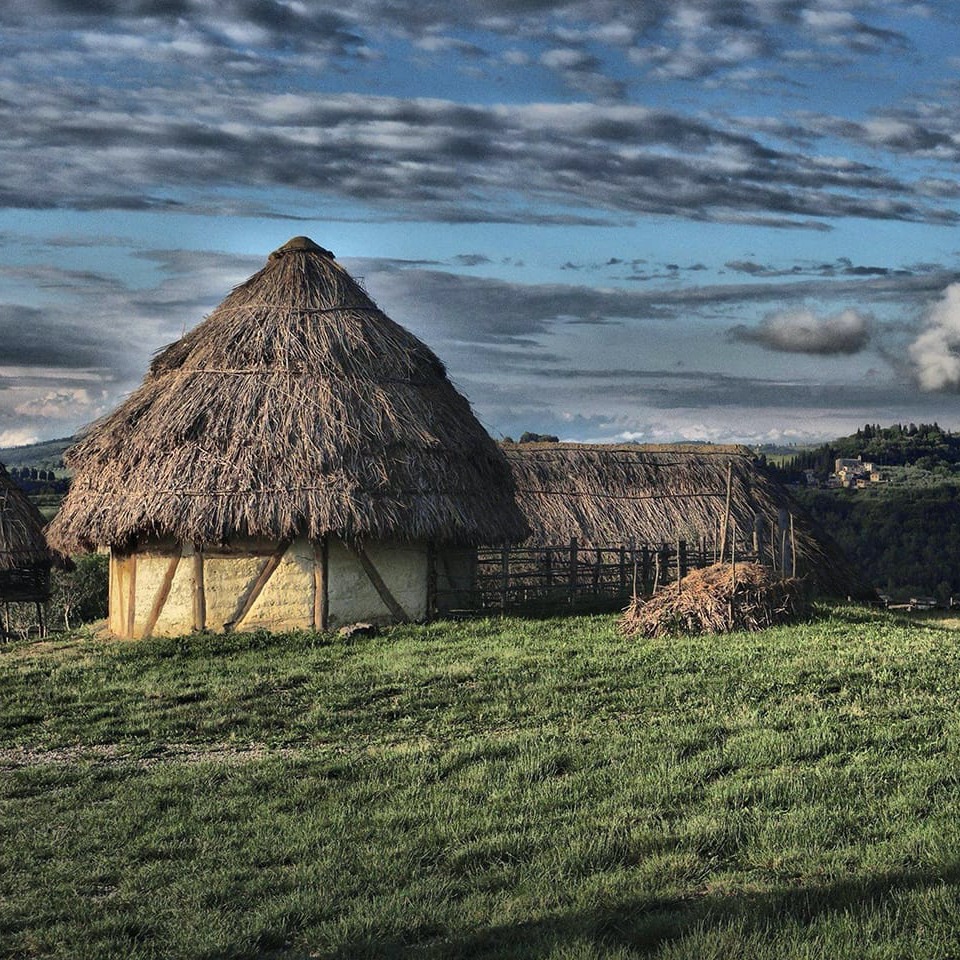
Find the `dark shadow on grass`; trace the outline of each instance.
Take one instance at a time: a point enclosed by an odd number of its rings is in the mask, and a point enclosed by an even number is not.
[[[363,941],[346,944],[329,956],[340,959],[414,956],[431,960],[470,958],[477,960],[506,960],[510,958],[542,958],[568,944],[592,944],[601,954],[604,949],[625,949],[640,956],[649,955],[671,943],[718,928],[735,928],[741,936],[773,937],[777,928],[787,921],[804,927],[832,914],[863,913],[881,906],[891,895],[948,884],[960,884],[960,864],[927,871],[897,872],[819,886],[774,889],[767,892],[680,898],[641,898],[587,912],[571,912],[540,920],[492,926],[467,934],[442,934],[421,928],[385,941]]]

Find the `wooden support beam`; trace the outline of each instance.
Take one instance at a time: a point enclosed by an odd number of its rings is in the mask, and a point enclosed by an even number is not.
[[[236,610],[232,618],[224,624],[224,630],[231,631],[238,627],[249,613],[290,546],[292,540],[286,539],[280,542],[272,555],[264,561],[257,578]]]
[[[329,539],[325,536],[313,544],[314,554],[314,592],[313,629],[323,632],[329,630]]]
[[[395,620],[399,622],[409,622],[409,617],[390,591],[364,549],[361,545],[357,544],[353,548],[368,578],[375,588],[381,599],[390,611]]]
[[[125,631],[125,635],[131,639],[134,635],[136,608],[136,586],[137,564],[136,553],[131,553],[124,563],[128,574],[127,593],[126,602],[127,600]]]
[[[151,637],[167,599],[182,555],[182,547],[181,545],[170,559],[142,632],[142,636],[145,640]]]
[[[203,631],[206,627],[206,605],[204,576],[203,553],[200,547],[195,546],[192,565],[193,569],[194,631]]]

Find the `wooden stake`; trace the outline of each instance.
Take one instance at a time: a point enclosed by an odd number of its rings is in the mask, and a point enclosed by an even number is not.
[[[181,558],[182,546],[178,546],[175,555],[171,558],[165,571],[163,579],[154,600],[142,633],[142,638],[147,639],[151,637],[167,599]]]
[[[732,460],[728,465],[726,483],[726,491],[725,506],[723,518],[719,553],[721,562],[726,553],[726,546],[727,534],[730,516],[732,493]]]

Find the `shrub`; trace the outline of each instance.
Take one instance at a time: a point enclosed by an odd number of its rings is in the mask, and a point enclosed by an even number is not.
[[[52,575],[50,605],[48,609],[48,622],[52,628],[59,629],[60,625],[67,631],[80,624],[106,618],[108,611],[109,560],[106,555],[85,554],[74,558],[75,568],[71,571],[53,570]]]

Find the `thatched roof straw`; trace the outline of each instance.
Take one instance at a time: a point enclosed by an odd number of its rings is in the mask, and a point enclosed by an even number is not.
[[[265,267],[233,291],[205,321],[156,356],[141,387],[114,411],[92,427],[65,458],[75,472],[71,490],[51,528],[51,541],[61,548],[128,545],[140,538],[166,536],[201,545],[223,543],[245,535],[282,538],[303,534],[315,539],[329,533],[348,540],[379,538],[473,544],[522,540],[527,530],[514,502],[509,470],[500,451],[447,378],[443,363],[419,339],[387,317],[329,252],[301,236],[272,253]]]
[[[46,521],[40,512],[21,490],[16,486],[4,467],[0,464],[0,571],[23,570],[38,566],[49,566],[52,562],[62,566],[66,560],[50,549],[43,532]]]
[[[730,517],[743,551],[751,541],[756,517],[765,522],[767,544],[783,510],[794,517],[798,573],[812,575],[819,589],[831,595],[870,598],[876,594],[864,584],[838,547],[822,534],[784,488],[756,466],[751,451],[745,446],[660,445],[503,444],[503,448],[514,475],[520,507],[532,529],[531,544],[549,545],[568,542],[573,536],[585,547],[609,546],[633,540],[636,544],[673,543],[678,537],[696,543],[702,538],[714,544],[726,510],[728,470],[730,479]]]

